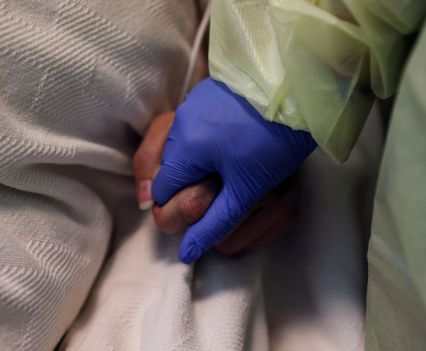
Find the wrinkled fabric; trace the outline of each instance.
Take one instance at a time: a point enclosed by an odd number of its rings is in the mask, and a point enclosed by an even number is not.
[[[367,351],[421,351],[426,349],[426,222],[425,218],[426,212],[426,136],[426,26],[423,31],[419,37],[404,73],[390,124],[379,177],[373,217],[372,234],[369,249],[369,266],[367,324]]]
[[[174,108],[177,104],[199,18],[194,1],[90,0],[86,1],[52,0],[0,0],[0,350],[44,351],[53,349],[79,312],[100,269],[115,227],[114,208],[122,206],[132,183],[132,156],[148,123],[158,112]],[[137,206],[135,200],[125,206]]]
[[[227,84],[232,90],[246,98],[265,118],[285,124],[295,129],[301,129],[309,131],[324,151],[338,162],[346,159],[361,130],[375,97],[385,98],[395,93],[403,64],[409,48],[405,36],[417,30],[426,14],[426,2],[422,0],[397,1],[374,0],[213,0],[209,58],[209,66],[212,77]]]

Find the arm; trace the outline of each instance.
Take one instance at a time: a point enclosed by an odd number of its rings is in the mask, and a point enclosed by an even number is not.
[[[361,130],[375,97],[386,98],[395,93],[400,73],[409,48],[406,42],[406,35],[417,30],[426,13],[426,3],[422,0],[396,1],[374,0],[353,1],[349,0],[334,1],[272,0],[242,1],[232,0],[213,0],[209,60],[211,77],[223,82],[235,92],[245,97],[266,119],[285,124],[293,128],[309,131],[320,146],[338,162],[346,159]]]

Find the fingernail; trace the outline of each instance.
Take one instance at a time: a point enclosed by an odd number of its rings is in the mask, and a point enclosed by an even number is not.
[[[197,244],[191,244],[187,250],[182,253],[181,251],[180,256],[179,258],[181,262],[186,264],[190,264],[197,260],[201,255],[202,253]]]
[[[139,181],[138,192],[138,196],[139,206],[140,210],[145,210],[149,209],[153,206],[154,202],[151,193],[151,189],[152,181],[150,180]]]

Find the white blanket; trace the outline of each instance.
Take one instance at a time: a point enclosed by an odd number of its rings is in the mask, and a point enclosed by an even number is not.
[[[156,230],[151,215],[145,213],[142,217],[133,206],[130,194],[129,205],[117,213],[117,233],[121,239],[112,257],[108,260],[87,304],[62,345],[62,350],[221,350],[360,351],[364,349],[364,297],[366,260],[365,256],[376,162],[380,146],[369,143],[371,133],[377,133],[377,119],[372,119],[348,163],[343,166],[336,165],[320,152],[314,153],[302,171],[302,207],[299,222],[265,253],[226,260],[213,252],[194,266],[186,266],[176,261],[180,237],[163,235]]]
[[[128,189],[132,182],[131,158],[141,135],[152,117],[159,112],[175,107],[184,77],[191,46],[199,20],[196,3],[191,0],[146,0],[89,0],[85,1],[63,0],[0,0],[0,350],[50,350],[57,344],[79,311],[103,262],[115,224],[115,207],[124,208],[122,189]],[[137,206],[135,200],[126,206]]]

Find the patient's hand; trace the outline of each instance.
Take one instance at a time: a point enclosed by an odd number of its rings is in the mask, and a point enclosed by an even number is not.
[[[220,188],[220,182],[212,177],[186,188],[178,193],[165,205],[161,207],[153,203],[150,193],[150,183],[160,166],[162,151],[170,128],[174,118],[174,112],[169,112],[156,117],[149,127],[144,139],[134,157],[134,166],[137,185],[137,196],[141,208],[146,209],[152,207],[152,212],[157,226],[163,232],[173,234],[185,231],[187,227],[201,218],[207,210]],[[264,197],[255,207],[241,224],[224,240],[215,248],[223,254],[230,255],[257,250],[267,245],[287,230],[289,225],[295,217],[295,194],[290,179]]]

